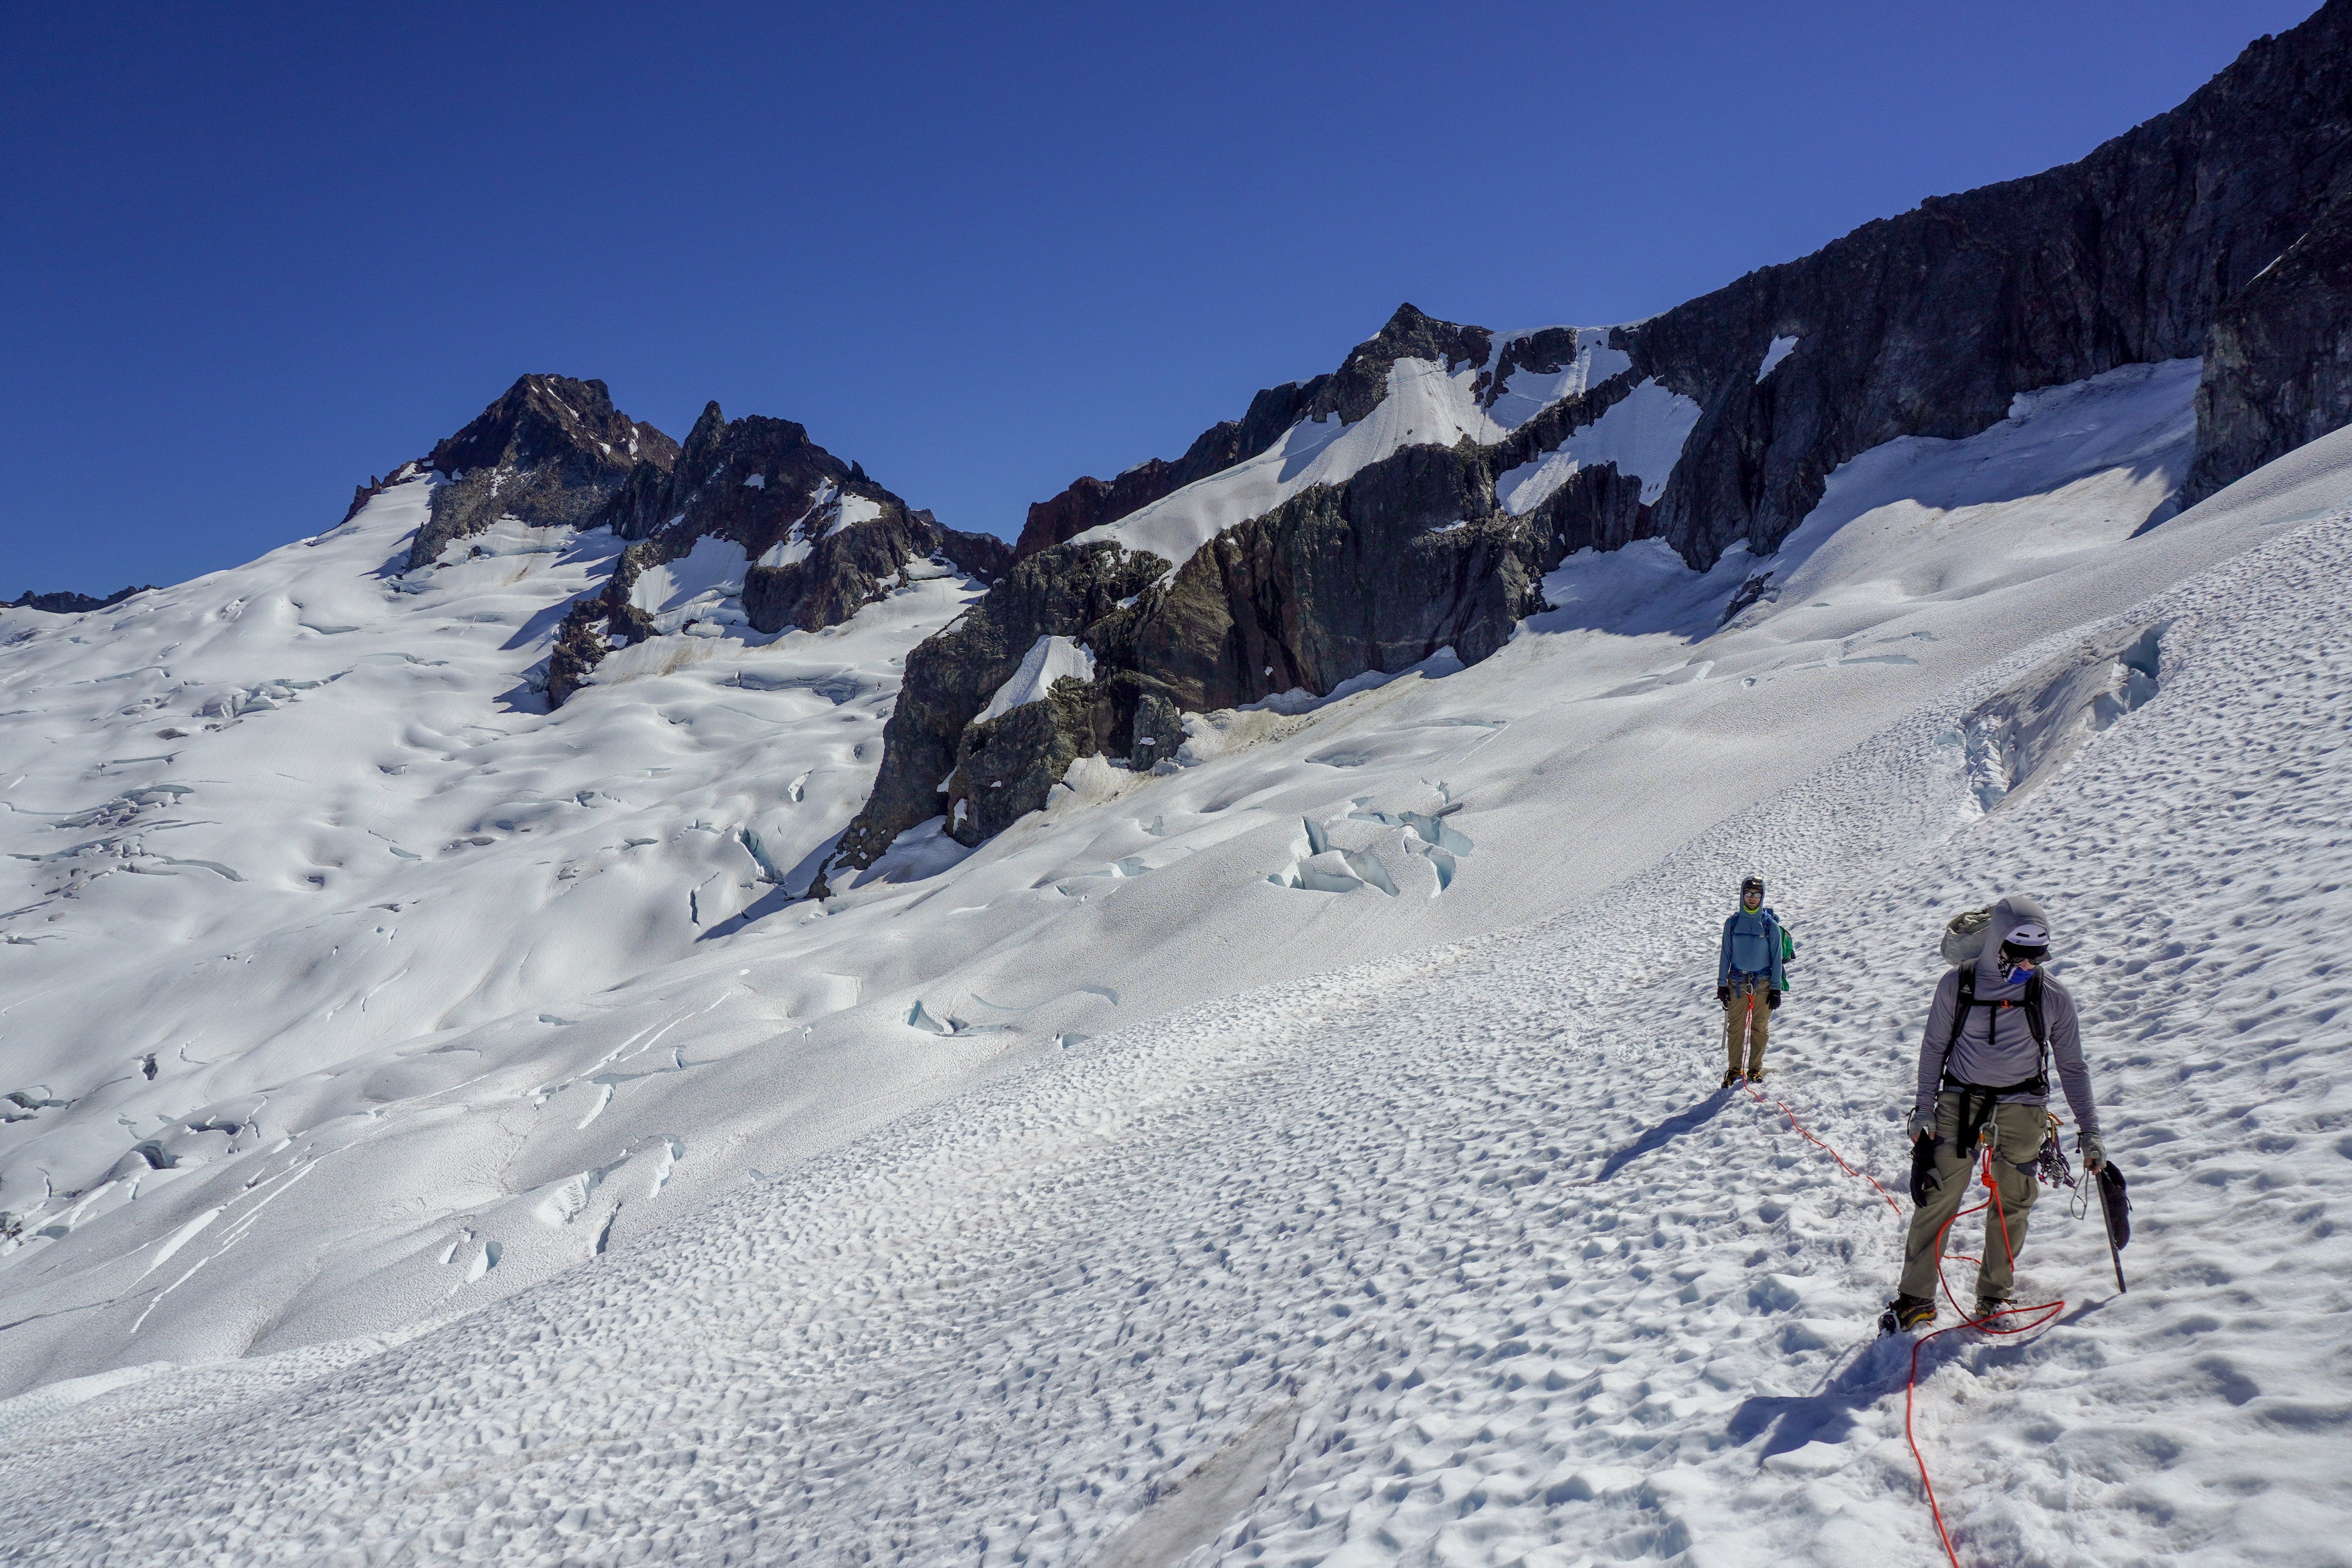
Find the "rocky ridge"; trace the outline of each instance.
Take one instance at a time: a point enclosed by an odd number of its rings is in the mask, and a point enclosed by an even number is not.
[[[559,631],[547,680],[551,701],[559,704],[574,693],[607,651],[656,634],[656,623],[635,591],[645,571],[688,557],[706,539],[720,540],[741,551],[740,614],[754,632],[814,631],[839,623],[884,595],[912,562],[938,559],[971,576],[992,581],[1010,564],[1013,550],[999,538],[949,529],[809,439],[803,425],[757,414],[729,422],[716,402],[708,404],[674,462],[645,461],[635,467],[593,519],[629,542],[601,591],[574,601]]]
[[[504,516],[532,525],[588,527],[637,467],[667,468],[677,457],[677,443],[653,426],[632,420],[615,409],[604,382],[536,373],[524,376],[467,426],[436,444],[426,458],[396,470],[394,477],[373,482],[374,491],[422,469],[442,476],[431,497],[431,517],[413,543],[408,564],[412,570],[434,562],[451,542],[482,532]],[[353,512],[369,498],[372,488],[363,486],[354,498]]]
[[[1365,420],[1390,392],[1393,366],[1416,360],[1449,375],[1475,364],[1474,398],[1491,409],[1519,371],[1557,371],[1585,337],[1561,328],[1507,340],[1404,307],[1335,372],[1260,392],[1244,419],[1212,427],[1175,463],[1151,461],[1107,482],[1086,477],[1029,512],[1016,570],[969,615],[911,656],[873,797],[842,840],[836,868],[867,868],[903,830],[947,810],[950,832],[975,844],[1044,800],[1073,758],[1165,756],[1176,715],[1255,702],[1297,686],[1318,695],[1366,672],[1401,670],[1444,647],[1475,663],[1542,603],[1539,579],[1570,551],[1657,537],[1702,570],[1739,547],[1766,559],[1811,509],[1839,465],[1901,435],[1966,438],[2002,420],[2018,394],[2137,363],[2206,355],[2190,501],[2352,417],[2344,189],[2352,179],[2352,0],[2334,0],[2295,30],[2257,41],[2189,99],[2063,167],[1923,204],[1644,321],[1608,329],[1609,367],[1491,439],[1404,446],[1223,530],[1178,564],[1089,536],[1270,450],[1307,419]],[[1664,473],[1633,474],[1612,455],[1559,462],[1633,397],[1685,399],[1692,419]],[[1057,682],[1046,698],[983,723],[977,717],[1037,637],[1064,636],[1091,650],[1095,676]]]
[[[152,591],[155,584],[126,586],[102,598],[70,591],[38,592],[26,589],[15,601],[0,601],[0,609],[31,609],[53,614],[84,613],[110,607],[138,593]]]

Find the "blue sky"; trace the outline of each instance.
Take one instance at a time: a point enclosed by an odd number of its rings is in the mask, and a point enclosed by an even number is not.
[[[703,403],[787,417],[950,526],[1006,532],[1069,478],[1175,453],[1263,386],[1329,370],[1400,302],[1496,328],[1637,319],[1937,194],[2062,163],[2185,97],[2257,35],[2293,26],[2311,0],[1981,0],[1970,5],[1642,4],[944,7],[265,5],[16,7],[0,70],[0,592],[175,580],[237,562],[337,521],[355,484],[430,447],[525,371],[604,378],[623,408],[682,437]]]

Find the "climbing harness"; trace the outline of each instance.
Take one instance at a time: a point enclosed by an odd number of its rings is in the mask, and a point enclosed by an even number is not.
[[[1912,1345],[1906,1393],[1905,1414],[1906,1437],[1920,1475],[1925,1494],[1942,1544],[1953,1568],[1963,1568],[1941,1512],[1939,1503],[1913,1426],[1919,1353],[1929,1341],[1945,1333],[1973,1327],[1989,1335],[2017,1336],[2042,1329],[2063,1313],[2067,1303],[2062,1300],[2020,1308],[2008,1306],[1981,1317],[1970,1317],[1952,1291],[1943,1270],[1944,1243],[1953,1222],[1990,1207],[1996,1215],[2002,1241],[2014,1269],[2014,1252],[1992,1166],[1993,1154],[1988,1153],[1979,1170],[1990,1195],[1986,1201],[1955,1212],[1939,1229],[1936,1239],[1938,1285],[1964,1321],[1921,1335]],[[1842,1171],[1867,1181],[1899,1218],[1904,1213],[1896,1200],[1870,1175],[1851,1166],[1834,1148],[1810,1131],[1785,1103],[1745,1086],[1759,1104],[1777,1108],[1801,1137],[1828,1154]],[[2044,1140],[2045,1151],[2055,1142],[2053,1115],[2051,1133]],[[2066,1169],[2063,1153],[2057,1157],[2060,1169]],[[2101,1172],[2114,1169],[2111,1162]]]

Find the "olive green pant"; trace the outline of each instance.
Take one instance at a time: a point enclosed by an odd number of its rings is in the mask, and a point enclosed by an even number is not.
[[[2013,1260],[2022,1253],[2031,1210],[2038,1196],[2039,1183],[2031,1171],[2047,1133],[2047,1108],[2037,1103],[1998,1104],[1983,1135],[1992,1151],[1990,1163],[1998,1201],[1987,1204],[1977,1286],[1977,1297],[2008,1298],[2013,1290]],[[1983,1159],[1981,1153],[1956,1148],[1961,1109],[1961,1093],[1946,1090],[1937,1097],[1935,1171],[1940,1185],[1916,1207],[1907,1232],[1900,1291],[1909,1296],[1933,1298],[1937,1291],[1940,1237],[1974,1186],[1970,1168]]]
[[[1772,1011],[1768,1003],[1769,984],[1763,980],[1745,981],[1735,979],[1726,1007],[1726,1041],[1729,1072],[1742,1072],[1743,1035],[1746,1039],[1746,1075],[1753,1077],[1762,1073]]]

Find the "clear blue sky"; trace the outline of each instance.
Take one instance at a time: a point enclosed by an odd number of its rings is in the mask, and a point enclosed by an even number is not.
[[[0,74],[0,592],[180,580],[335,523],[355,484],[428,448],[526,371],[605,379],[623,408],[682,437],[704,402],[786,418],[952,527],[1014,532],[1030,500],[1185,444],[1262,386],[1328,370],[1400,302],[1496,328],[1637,319],[1937,194],[2062,163],[2185,97],[2257,35],[2294,26],[2314,0],[1979,0],[1964,6],[1580,0],[1546,5],[908,6],[65,5],[13,7]]]

